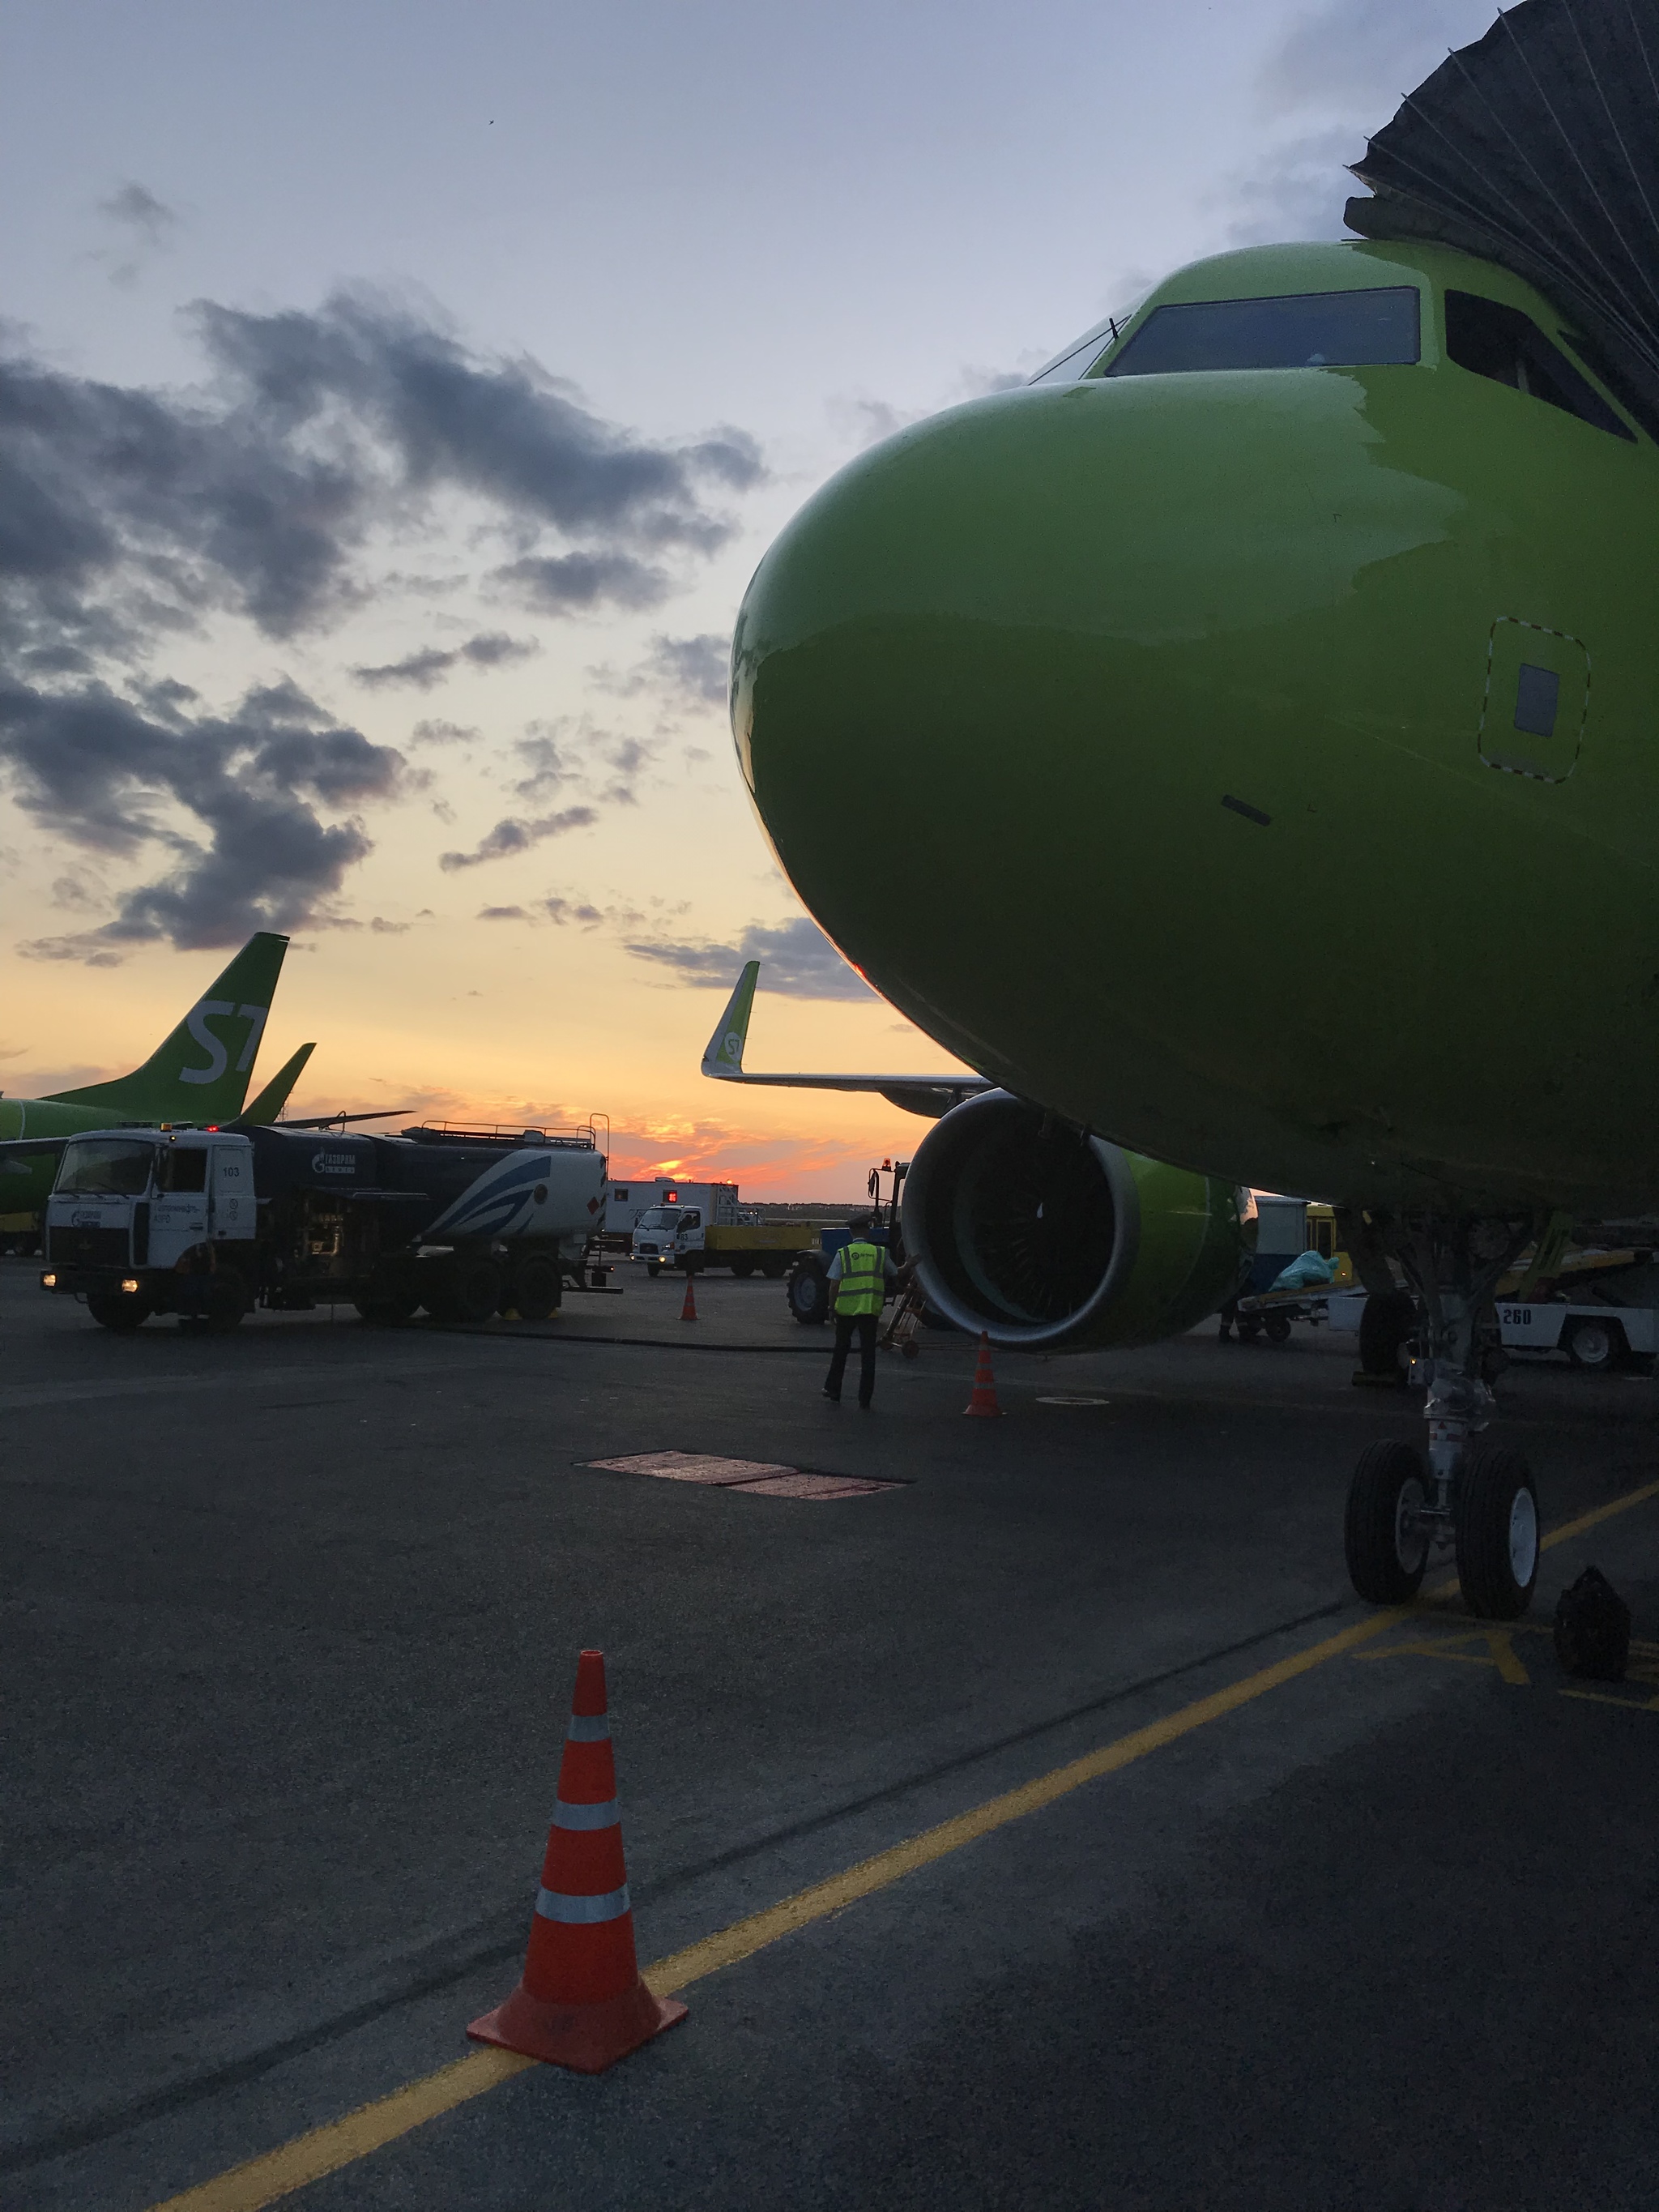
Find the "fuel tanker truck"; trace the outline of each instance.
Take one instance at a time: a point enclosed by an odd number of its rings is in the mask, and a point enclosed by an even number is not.
[[[443,1322],[480,1322],[500,1310],[540,1320],[559,1307],[567,1279],[575,1283],[602,1205],[605,1162],[592,1127],[558,1133],[413,1127],[395,1137],[264,1127],[221,1129],[173,1124],[106,1128],[53,1141],[61,1156],[46,1210],[44,1287],[50,1294],[82,1298],[96,1322],[120,1332],[169,1312],[215,1330],[234,1328],[254,1304],[286,1312],[349,1302],[366,1321],[389,1323],[424,1310]]]

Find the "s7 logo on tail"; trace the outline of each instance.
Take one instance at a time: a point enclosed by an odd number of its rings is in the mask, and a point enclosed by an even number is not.
[[[204,1000],[191,1011],[185,1024],[191,1037],[210,1054],[208,1066],[198,1068],[181,1067],[178,1074],[180,1082],[204,1085],[217,1081],[225,1073],[228,1059],[228,1047],[209,1028],[209,1018],[231,1015],[247,1020],[249,1026],[246,1039],[236,1065],[236,1073],[244,1073],[251,1067],[268,1014],[268,1006],[237,1006],[234,1002]]]

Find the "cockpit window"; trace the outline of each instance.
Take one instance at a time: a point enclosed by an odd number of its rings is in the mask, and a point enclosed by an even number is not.
[[[1160,306],[1098,373],[1104,376],[1311,367],[1413,364],[1420,358],[1419,291],[1407,287]]]
[[[1544,401],[1600,429],[1633,441],[1633,434],[1530,318],[1520,310],[1480,295],[1449,289],[1445,295],[1446,349],[1449,359],[1463,368]]]

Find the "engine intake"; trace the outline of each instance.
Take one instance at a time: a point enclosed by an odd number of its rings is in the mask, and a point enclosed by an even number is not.
[[[1180,1333],[1217,1309],[1238,1287],[1253,1204],[1231,1185],[1135,1154],[1060,1121],[1007,1092],[990,1091],[966,1101],[939,1120],[918,1148],[903,1192],[904,1243],[932,1304],[960,1327],[1008,1347],[1051,1352],[1151,1342]]]

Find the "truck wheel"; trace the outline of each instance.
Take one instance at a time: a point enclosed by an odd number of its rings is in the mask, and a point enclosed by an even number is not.
[[[210,1277],[207,1300],[203,1319],[209,1333],[223,1334],[237,1327],[251,1308],[252,1300],[243,1277],[234,1269],[219,1268]]]
[[[1607,1371],[1620,1364],[1627,1352],[1622,1329],[1615,1321],[1586,1317],[1572,1322],[1565,1339],[1565,1349],[1573,1365],[1589,1370]]]
[[[502,1271],[494,1260],[483,1255],[451,1260],[438,1286],[426,1302],[434,1318],[442,1322],[475,1324],[487,1321],[495,1314],[501,1300],[503,1285]]]
[[[653,1279],[659,1276],[662,1271],[660,1262],[648,1260],[646,1263],[647,1276]]]
[[[372,1297],[356,1301],[356,1309],[363,1322],[377,1325],[389,1325],[409,1320],[417,1309],[419,1299],[411,1293]]]
[[[736,1279],[747,1279],[752,1277],[756,1271],[756,1262],[750,1259],[734,1259],[731,1264],[731,1273]]]
[[[556,1261],[537,1254],[522,1261],[515,1271],[501,1304],[514,1308],[522,1320],[538,1322],[547,1319],[561,1307],[563,1285],[562,1277]]]
[[[781,1280],[787,1273],[788,1262],[784,1255],[763,1257],[760,1262],[763,1275],[769,1280]]]
[[[149,1317],[152,1309],[142,1297],[118,1293],[106,1296],[88,1295],[87,1301],[88,1310],[93,1319],[100,1326],[115,1333],[126,1334],[134,1332]]]
[[[789,1279],[787,1295],[792,1316],[801,1325],[821,1325],[829,1319],[830,1305],[829,1281],[819,1261],[809,1259],[799,1264]]]

